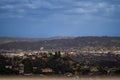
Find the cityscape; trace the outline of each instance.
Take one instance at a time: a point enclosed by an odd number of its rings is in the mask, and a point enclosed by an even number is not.
[[[71,77],[74,76],[82,76],[80,75],[87,76],[119,76],[120,74],[120,38],[118,37],[75,37],[73,38],[61,38],[51,39],[37,39],[16,39],[18,40],[17,42],[15,37],[12,40],[4,38],[1,38],[1,42],[0,47],[1,47],[0,52],[0,75],[27,75],[31,76],[34,75],[49,76],[58,75]],[[75,43],[73,45],[70,40],[73,42],[77,40],[79,39],[83,39],[84,43],[83,41],[82,44],[80,40],[77,43],[77,48],[74,46],[76,46]],[[36,44],[36,41],[39,45],[41,42],[44,46],[38,45],[42,47],[40,47],[35,49],[33,44],[37,45]],[[62,40],[64,42],[63,49],[62,47],[60,48],[59,44],[62,44]],[[27,44],[27,46],[25,46],[27,42],[32,43],[32,46],[31,44]],[[48,46],[49,44],[52,48],[50,50],[50,47]],[[86,46],[80,46],[84,44]],[[54,46],[56,43],[55,48],[53,48]],[[2,40],[2,39],[4,39],[3,43]],[[87,40],[87,43],[84,41]],[[104,42],[102,41],[104,38]],[[103,45],[99,45],[99,43],[101,44]],[[22,44],[23,42],[24,44],[24,45]],[[31,46],[31,48],[28,47]],[[21,46],[23,47],[18,47]],[[54,43],[53,42],[54,39]],[[51,42],[52,40],[52,44]],[[106,44],[107,42],[107,46]]]

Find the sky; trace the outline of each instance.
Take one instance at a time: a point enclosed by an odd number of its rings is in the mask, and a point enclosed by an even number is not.
[[[39,38],[44,37],[63,36],[120,36],[120,0],[0,0],[0,36],[3,37],[28,37]]]

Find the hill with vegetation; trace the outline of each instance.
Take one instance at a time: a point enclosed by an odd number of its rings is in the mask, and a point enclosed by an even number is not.
[[[120,37],[76,37],[70,38],[72,37],[65,38],[66,37],[62,38],[51,38],[41,39],[37,38],[39,39],[27,38],[28,39],[20,38],[15,39],[13,38],[8,38],[6,39],[0,38],[1,43],[0,44],[0,49],[9,50],[14,49],[29,50],[38,50],[41,48],[39,47],[44,47],[46,49],[72,49],[70,48],[78,49],[91,48],[89,47],[96,48],[112,49],[119,49],[120,47]]]

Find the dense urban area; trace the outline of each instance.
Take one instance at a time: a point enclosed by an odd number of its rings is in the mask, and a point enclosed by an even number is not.
[[[92,76],[101,75],[109,75],[107,76],[116,75],[120,75],[120,38],[118,37],[80,37],[78,38],[71,38],[47,39],[31,39],[14,39],[2,38],[0,44],[0,75],[65,75],[63,76],[86,75]]]

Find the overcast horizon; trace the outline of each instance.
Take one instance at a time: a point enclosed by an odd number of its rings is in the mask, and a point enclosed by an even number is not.
[[[0,3],[0,37],[18,37],[37,38],[45,38],[57,36],[82,36],[120,36],[120,0],[1,0]]]
[[[120,36],[54,36],[42,37],[26,37],[14,36],[0,36],[0,38],[23,38],[24,40],[24,38],[28,39],[26,38],[31,39],[57,39],[61,38],[59,39],[64,38],[62,39],[67,38],[71,38],[84,37],[120,37]]]

